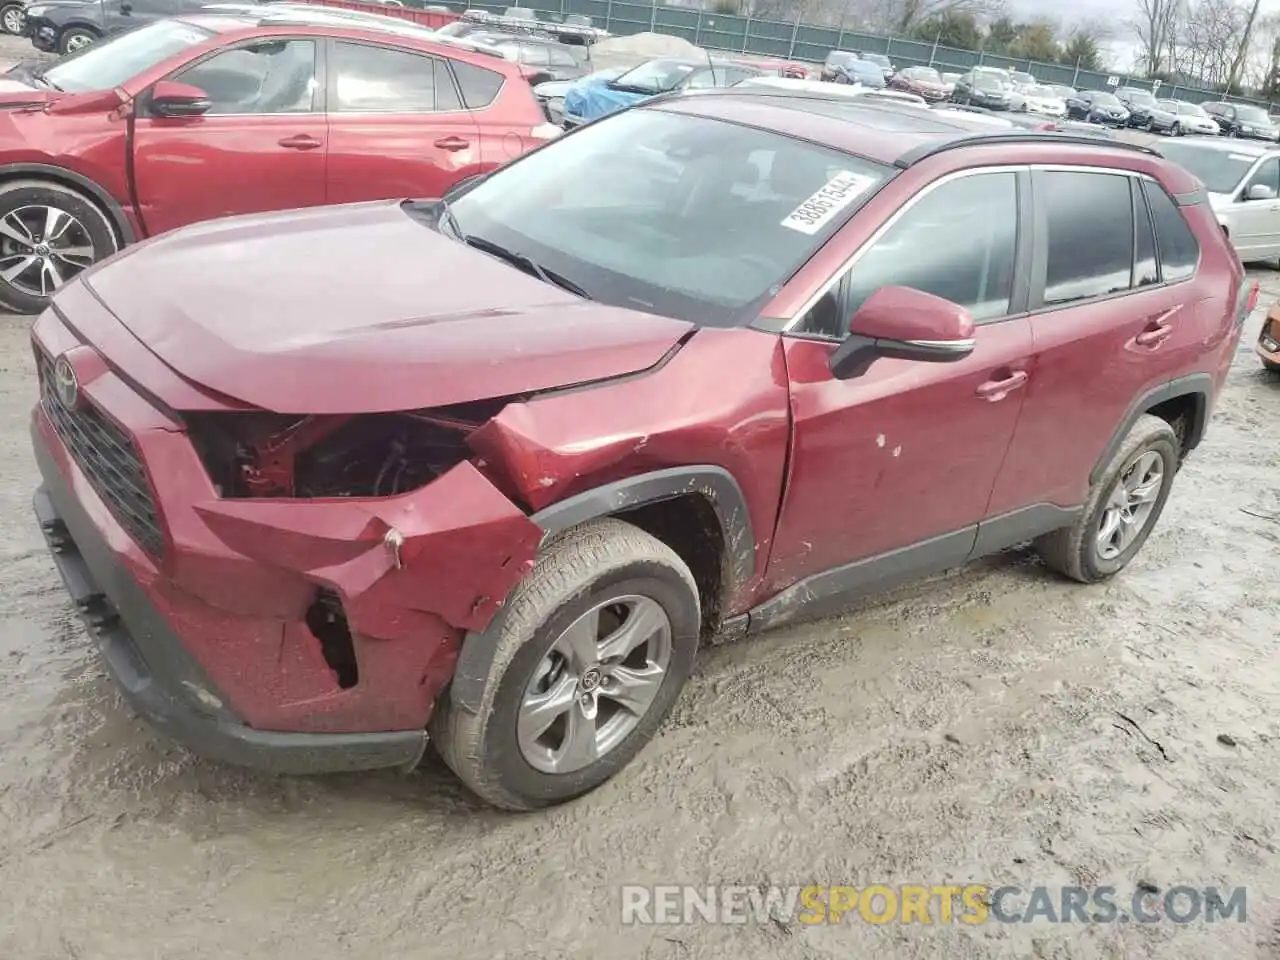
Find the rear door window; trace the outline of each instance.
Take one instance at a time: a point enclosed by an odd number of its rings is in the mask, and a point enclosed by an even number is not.
[[[400,114],[434,112],[436,108],[435,60],[428,56],[365,44],[340,41],[334,43],[330,68],[333,78],[335,101],[329,108],[331,112]]]
[[[1142,287],[1159,283],[1155,237],[1146,199],[1141,184],[1134,178],[1131,182],[1133,192],[1135,227],[1134,282],[1134,287]]]
[[[1166,282],[1181,280],[1194,275],[1200,252],[1197,240],[1175,202],[1160,185],[1150,181],[1144,181],[1143,187],[1154,225],[1161,269],[1162,279]]]
[[[1134,247],[1134,222],[1129,177],[1119,174],[1067,171],[1040,171],[1035,174],[1037,204],[1041,206],[1047,231],[1047,255],[1042,302],[1044,306],[1057,306],[1129,290],[1132,284]]]

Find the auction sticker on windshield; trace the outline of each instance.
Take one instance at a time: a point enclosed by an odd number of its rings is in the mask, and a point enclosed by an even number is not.
[[[812,236],[818,232],[876,182],[874,177],[843,170],[837,172],[828,182],[783,219],[781,226]]]

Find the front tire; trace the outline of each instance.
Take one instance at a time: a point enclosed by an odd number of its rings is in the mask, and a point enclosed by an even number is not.
[[[1179,122],[1175,122],[1172,126],[1170,131],[1171,135],[1176,137],[1183,135],[1183,131],[1181,126]]]
[[[1048,567],[1065,576],[1086,584],[1108,579],[1125,567],[1141,548],[1157,522],[1167,500],[1179,460],[1179,442],[1171,426],[1161,418],[1144,414],[1137,421],[1090,492],[1081,514],[1074,524],[1039,538],[1034,544]]]
[[[71,53],[95,43],[100,39],[100,35],[92,29],[81,27],[72,27],[63,31],[58,38],[58,52],[64,55]]]
[[[52,181],[36,180],[16,180],[0,183],[0,305],[16,313],[35,314],[46,308],[54,291],[94,263],[116,252],[119,246],[113,224],[103,210],[82,193]]]
[[[472,791],[491,804],[509,810],[529,810],[554,805],[591,792],[621,770],[652,737],[673,706],[693,666],[701,624],[698,590],[688,566],[664,543],[622,520],[603,518],[570,531],[546,547],[528,576],[517,586],[492,627],[495,650],[478,713],[473,714],[444,695],[431,720],[429,735],[445,762]]]

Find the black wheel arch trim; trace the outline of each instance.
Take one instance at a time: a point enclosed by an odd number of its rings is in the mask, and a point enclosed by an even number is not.
[[[621,513],[634,508],[690,495],[703,497],[715,512],[724,538],[726,586],[733,588],[747,581],[756,570],[755,540],[746,498],[732,473],[715,465],[692,465],[659,470],[619,480],[567,498],[532,515],[530,519],[543,529],[544,539],[592,520]],[[508,608],[504,606],[483,632],[470,631],[464,638],[449,693],[452,702],[474,714],[479,711],[497,639],[504,627]]]
[[[1195,403],[1194,413],[1188,426],[1181,453],[1183,456],[1198,445],[1204,434],[1211,408],[1210,399],[1214,389],[1213,377],[1207,373],[1194,373],[1173,380],[1149,390],[1132,403],[1089,475],[1090,484],[1096,483],[1103,471],[1119,449],[1138,418],[1159,404],[1183,397],[1192,397]]]
[[[24,176],[41,177],[79,188],[98,204],[107,214],[117,231],[123,246],[137,242],[137,236],[123,208],[111,194],[88,177],[56,165],[36,163],[17,163],[0,166],[0,177]]]

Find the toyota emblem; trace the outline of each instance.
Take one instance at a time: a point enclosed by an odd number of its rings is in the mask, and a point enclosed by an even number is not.
[[[53,369],[53,386],[56,397],[62,406],[68,409],[75,409],[80,399],[80,388],[75,370],[65,354],[56,359]]]

